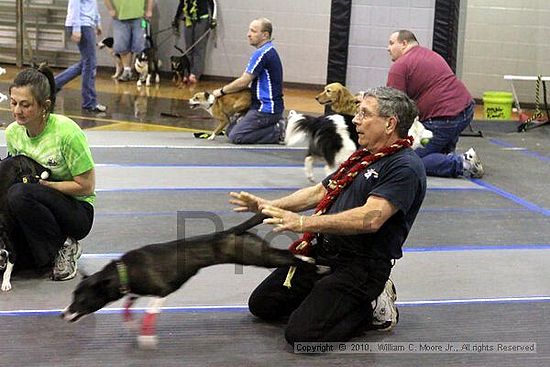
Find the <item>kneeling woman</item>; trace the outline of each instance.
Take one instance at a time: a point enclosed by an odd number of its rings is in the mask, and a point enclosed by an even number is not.
[[[55,101],[55,84],[51,70],[45,66],[38,69],[27,69],[19,72],[9,90],[11,111],[15,121],[8,126],[5,134],[9,156],[26,155],[51,170],[52,174],[48,180],[40,180],[39,184],[29,184],[17,183],[10,187],[7,197],[9,213],[15,222],[16,230],[12,235],[17,252],[16,269],[24,264],[37,269],[52,268],[52,280],[66,280],[74,278],[77,271],[77,261],[83,251],[78,241],[86,236],[91,229],[94,217],[95,185],[94,162],[84,133],[76,123],[67,117],[53,113]]]

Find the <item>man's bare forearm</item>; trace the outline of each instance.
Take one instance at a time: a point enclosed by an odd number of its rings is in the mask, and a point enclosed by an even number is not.
[[[317,185],[301,189],[285,197],[271,201],[270,204],[276,207],[294,212],[298,212],[310,209],[316,207],[325,195],[326,191],[322,184],[317,184]]]

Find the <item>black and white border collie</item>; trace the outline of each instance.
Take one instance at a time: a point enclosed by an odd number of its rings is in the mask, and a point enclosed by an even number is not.
[[[123,66],[121,58],[119,54],[114,52],[113,45],[114,47],[114,41],[113,37],[106,37],[97,43],[98,49],[106,49],[112,57],[115,68],[115,73],[110,78],[115,79],[122,75],[123,70]]]
[[[326,162],[325,171],[327,175],[336,170],[340,164],[346,160],[358,147],[357,138],[357,133],[353,124],[348,124],[343,116],[337,114],[315,117],[301,114],[291,109],[288,116],[285,137],[285,144],[291,146],[303,143],[308,143],[308,152],[304,162],[304,168],[306,176],[309,181],[314,181],[313,168],[314,160],[321,158]],[[355,135],[355,141],[351,138]]]

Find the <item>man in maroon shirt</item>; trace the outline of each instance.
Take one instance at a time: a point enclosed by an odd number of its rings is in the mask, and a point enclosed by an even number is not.
[[[427,174],[431,176],[450,177],[464,176],[474,178],[481,178],[484,172],[481,162],[473,148],[460,155],[454,153],[461,131],[469,125],[473,119],[474,103],[470,94],[466,87],[455,75],[444,59],[437,53],[424,47],[420,46],[414,34],[407,30],[400,30],[391,34],[387,48],[393,62],[388,75],[387,86],[401,90],[416,102],[419,112],[419,118],[425,127],[433,132],[433,137],[425,147],[418,148],[414,151],[422,158]]]

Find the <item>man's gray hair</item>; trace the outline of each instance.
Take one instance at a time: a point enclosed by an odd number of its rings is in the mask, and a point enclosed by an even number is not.
[[[414,101],[401,91],[390,87],[376,87],[367,90],[363,94],[363,98],[372,97],[376,99],[378,103],[378,114],[382,117],[395,117],[397,121],[397,132],[399,137],[402,138],[406,137],[411,126],[414,120],[418,114],[418,110]]]

